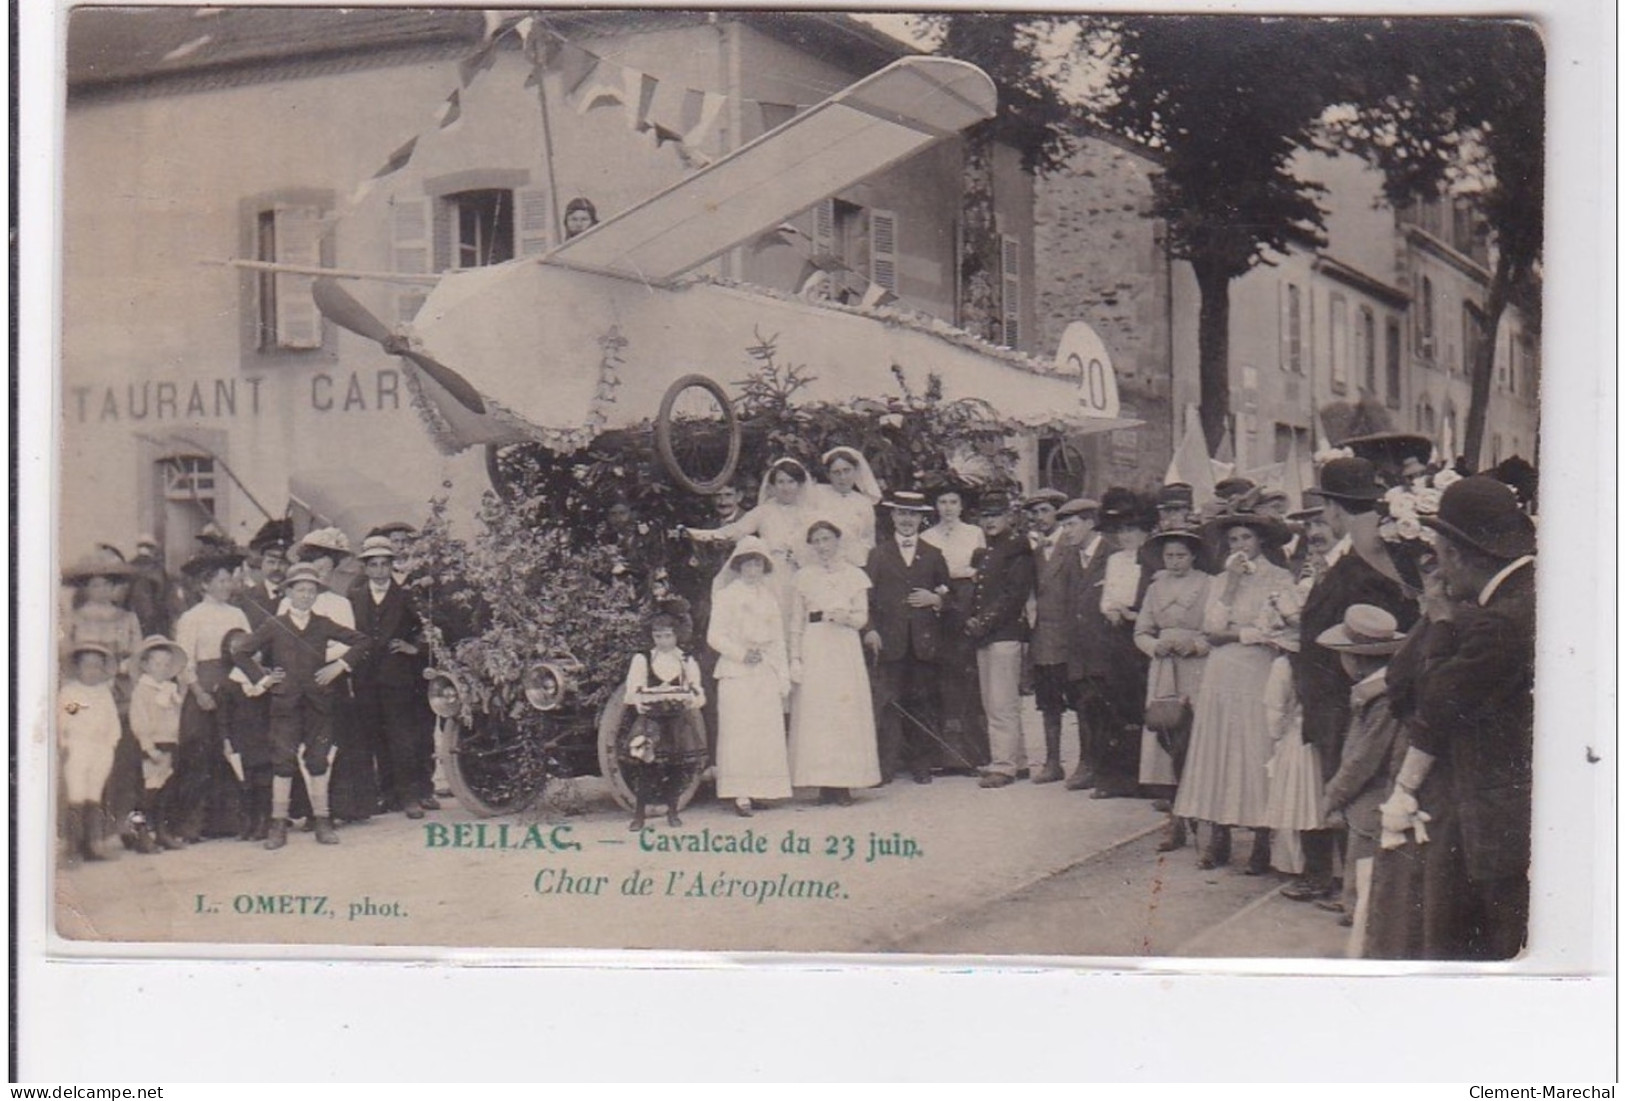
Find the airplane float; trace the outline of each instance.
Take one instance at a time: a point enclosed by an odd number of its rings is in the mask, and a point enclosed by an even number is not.
[[[413,320],[391,330],[326,272],[313,283],[312,294],[325,317],[416,365],[432,436],[447,453],[484,445],[494,480],[497,448],[537,442],[560,454],[579,450],[604,433],[653,422],[659,456],[678,485],[704,493],[729,480],[738,456],[740,431],[719,373],[770,332],[812,379],[803,399],[843,403],[895,389],[894,366],[940,376],[944,400],[986,401],[1006,424],[1083,435],[1141,423],[1120,417],[1116,381],[1105,345],[1086,324],[1070,325],[1054,362],[993,346],[939,319],[883,305],[850,305],[755,287],[695,271],[709,261],[778,227],[789,217],[995,114],[998,95],[991,79],[973,64],[933,56],[898,60],[692,175],[543,254],[441,275]],[[684,408],[712,409],[729,428],[727,460],[699,470],[683,459]]]

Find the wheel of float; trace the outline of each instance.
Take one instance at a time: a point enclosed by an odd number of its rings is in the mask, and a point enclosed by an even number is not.
[[[485,445],[485,462],[488,479],[499,497],[507,501],[514,501],[518,495],[518,487],[512,477],[502,465],[502,452],[507,445],[492,444]]]
[[[678,379],[666,390],[655,420],[655,450],[668,474],[681,488],[696,494],[712,494],[729,482],[735,473],[742,448],[742,429],[732,401],[720,384],[705,375],[689,374]]]
[[[636,798],[622,772],[617,746],[624,729],[635,719],[636,712],[625,704],[623,689],[616,688],[599,713],[598,732],[598,750],[601,773],[610,784],[613,795],[619,804],[627,810],[635,810]],[[702,781],[701,775],[695,774],[680,794],[678,810],[685,809],[692,800]],[[651,804],[647,809],[652,813],[657,807],[663,809],[665,804]]]
[[[458,726],[452,746],[443,763],[447,783],[460,806],[481,817],[515,814],[529,807],[541,794],[546,784],[546,761],[538,746],[538,740],[506,718],[496,720],[487,715],[471,727]]]
[[[1043,485],[1061,490],[1071,497],[1079,495],[1083,489],[1086,461],[1081,451],[1069,441],[1060,438],[1049,450],[1043,465]]]

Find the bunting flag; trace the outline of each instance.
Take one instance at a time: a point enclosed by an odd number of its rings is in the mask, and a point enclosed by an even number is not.
[[[459,77],[461,86],[466,89],[478,74],[492,67],[495,61],[498,39],[492,39],[478,49],[475,53],[459,62]]]
[[[574,107],[578,114],[584,114],[595,107],[623,103],[626,83],[626,72],[619,67],[596,59],[592,70],[566,98]]]
[[[462,112],[461,103],[461,89],[452,92],[443,103],[437,114],[438,126],[442,131],[452,127],[460,120]]]
[[[419,138],[415,135],[395,151],[378,171],[374,173],[372,179],[377,180],[392,174],[402,169],[410,162]]]
[[[1171,460],[1163,484],[1183,482],[1192,486],[1194,504],[1198,510],[1215,500],[1213,465],[1209,456],[1197,409],[1190,405],[1186,409],[1186,431]]]
[[[649,110],[659,84],[657,78],[628,67],[624,72],[624,91],[623,101],[626,110],[628,125],[634,132],[640,132],[650,125],[648,120]]]
[[[683,140],[685,145],[691,148],[697,147],[709,138],[716,125],[727,98],[719,93],[690,91],[685,97],[684,104]],[[694,120],[691,125],[687,120],[690,108],[694,109]]]
[[[595,69],[599,60],[590,53],[571,43],[566,42],[559,46],[555,61],[561,87],[568,101],[574,102],[571,98]]]

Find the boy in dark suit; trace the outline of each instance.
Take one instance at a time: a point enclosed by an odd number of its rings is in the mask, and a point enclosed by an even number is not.
[[[316,839],[321,844],[338,844],[328,806],[329,769],[333,747],[331,685],[367,655],[367,637],[311,611],[322,585],[315,567],[301,563],[289,568],[285,581],[290,611],[265,620],[234,647],[237,667],[251,675],[257,671],[251,658],[259,654],[263,666],[272,670],[257,681],[271,691],[271,733],[273,760],[272,822],[264,847],[277,850],[286,844],[289,806],[295,773],[303,774],[314,810]],[[327,644],[334,641],[350,648],[333,661],[326,659]]]
[[[940,550],[918,539],[919,528],[931,507],[922,494],[904,491],[891,494],[883,503],[891,512],[894,536],[881,541],[870,551],[865,568],[871,580],[869,628],[863,641],[877,659],[872,683],[883,780],[889,780],[906,766],[917,784],[932,782],[931,764],[939,755],[940,738],[932,737],[937,723],[936,689],[939,617],[950,578],[947,562]]]
[[[432,773],[432,728],[425,720],[420,702],[423,667],[423,625],[405,590],[394,580],[395,548],[388,535],[367,536],[358,554],[365,576],[351,589],[350,598],[356,616],[356,628],[368,638],[367,652],[353,667],[353,687],[363,736],[372,753],[381,784],[386,784],[395,804],[409,819],[422,819],[426,809],[439,809],[428,780]]]
[[[1317,642],[1322,633],[1341,623],[1348,608],[1356,604],[1374,605],[1393,615],[1403,631],[1410,629],[1418,610],[1401,583],[1398,572],[1380,543],[1376,505],[1386,491],[1378,481],[1375,467],[1363,458],[1345,458],[1328,461],[1320,472],[1318,487],[1309,492],[1324,502],[1323,519],[1337,541],[1327,555],[1328,567],[1313,583],[1300,616],[1300,649],[1292,663],[1295,685],[1303,713],[1303,740],[1318,749],[1323,781],[1329,781],[1339,768],[1342,743],[1351,718],[1348,689],[1340,655]],[[1282,895],[1297,902],[1329,898],[1332,892],[1332,857],[1337,838],[1332,831],[1321,830],[1301,834],[1305,865],[1301,880],[1282,889]]]

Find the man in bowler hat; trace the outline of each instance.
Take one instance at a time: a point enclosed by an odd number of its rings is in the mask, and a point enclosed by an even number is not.
[[[1429,844],[1458,845],[1465,864],[1466,918],[1460,923],[1461,943],[1445,949],[1450,959],[1499,960],[1515,957],[1526,943],[1529,911],[1535,643],[1535,534],[1513,491],[1493,478],[1475,475],[1450,485],[1443,493],[1437,514],[1421,520],[1435,531],[1439,565],[1452,601],[1431,606],[1424,672],[1417,679],[1410,745],[1382,814],[1385,847],[1399,844],[1422,818],[1417,793],[1437,758],[1448,757],[1451,779],[1441,796],[1448,802],[1446,836],[1430,838]]]

